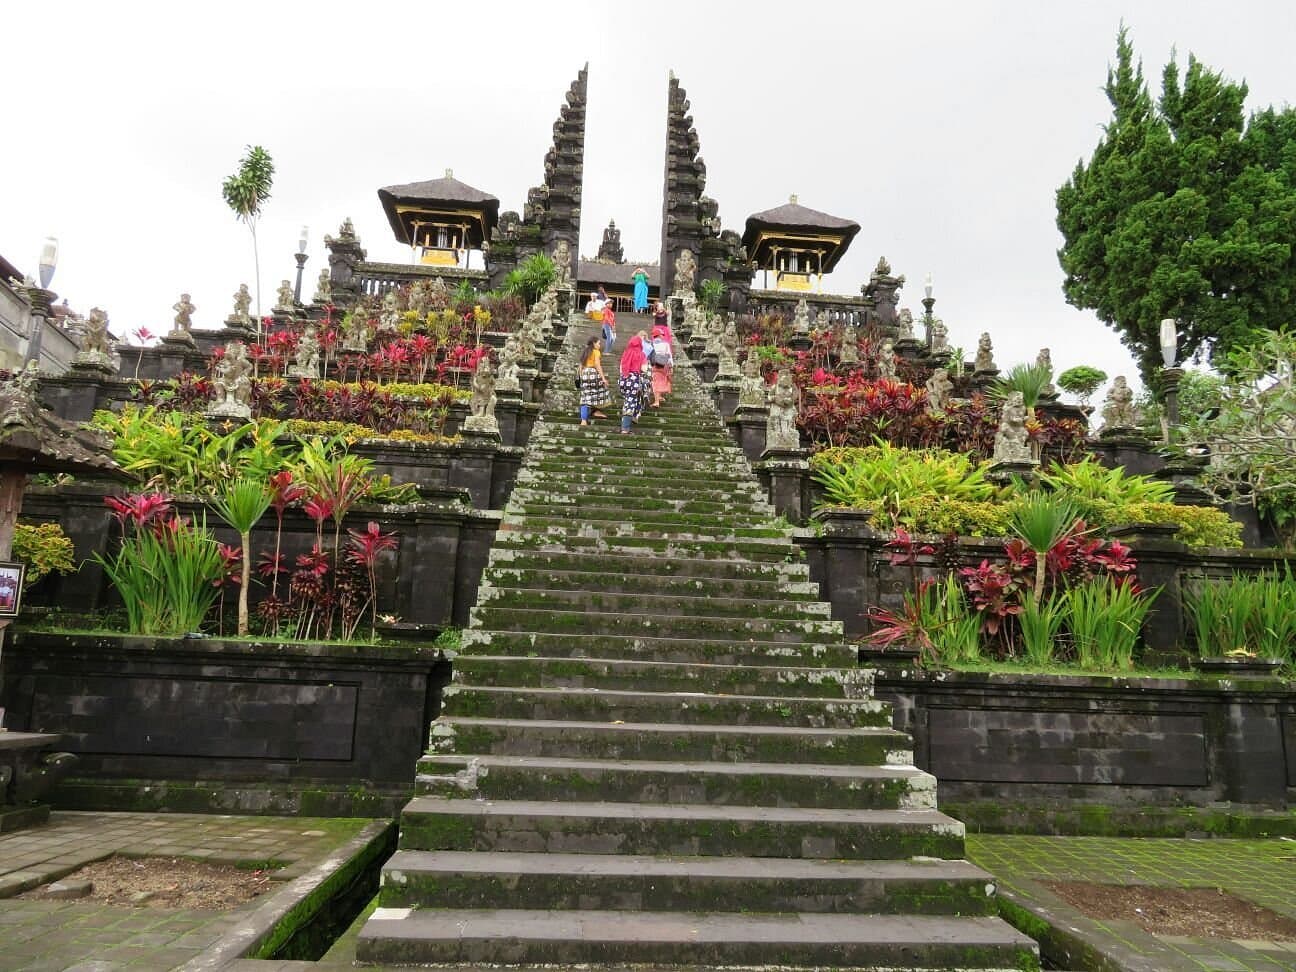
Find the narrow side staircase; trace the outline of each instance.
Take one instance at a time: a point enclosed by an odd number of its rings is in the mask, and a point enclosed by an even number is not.
[[[574,359],[593,329],[576,322],[571,328],[483,578],[480,595],[416,781],[418,793],[402,814],[400,849],[386,865],[379,907],[359,935],[357,961],[388,964],[721,968],[1035,969],[1036,945],[996,917],[992,879],[964,860],[964,827],[936,810],[934,778],[912,766],[912,740],[891,728],[889,707],[872,698],[871,673],[858,669],[785,527],[778,521],[696,375],[677,347],[675,391],[662,409],[648,409],[632,435],[618,435],[615,404],[592,429],[577,425]],[[622,319],[622,341],[643,325]]]

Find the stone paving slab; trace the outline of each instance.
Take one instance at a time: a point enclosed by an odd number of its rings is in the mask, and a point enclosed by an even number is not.
[[[1202,938],[1150,934],[1132,922],[1091,920],[1044,886],[1044,882],[1072,881],[1179,888],[1196,887],[1218,888],[1289,917],[1296,918],[1296,841],[1286,838],[1243,840],[1139,839],[1092,837],[1039,837],[996,835],[968,835],[967,857],[997,877],[1001,904],[1013,922],[1040,936],[1039,919],[1053,927],[1041,944],[1045,955],[1078,968],[1118,969],[1133,972],[1278,972],[1296,970],[1296,943]]]
[[[191,962],[247,922],[265,903],[265,895],[231,911],[130,908],[93,902],[19,899],[13,896],[113,854],[196,858],[216,863],[282,862],[285,866],[274,874],[277,881],[290,882],[302,877],[362,831],[371,821],[303,818],[272,818],[220,815],[56,812],[44,826],[0,834],[0,972],[163,972]]]

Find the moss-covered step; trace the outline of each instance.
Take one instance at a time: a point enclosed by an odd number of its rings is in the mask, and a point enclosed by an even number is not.
[[[666,638],[657,634],[612,636],[582,633],[507,632],[468,628],[461,635],[460,656],[473,654],[565,658],[651,659],[655,661],[727,665],[768,665],[784,663],[790,666],[840,668],[857,665],[858,648],[825,639],[781,644],[727,639]]]
[[[668,513],[644,514],[631,509],[626,511],[622,517],[598,517],[592,514],[605,511],[591,511],[589,516],[565,510],[549,515],[510,508],[505,512],[500,529],[520,528],[552,535],[561,535],[568,532],[616,537],[627,535],[642,535],[669,538],[679,537],[712,541],[725,541],[733,539],[768,538],[790,544],[789,528],[770,525],[740,525],[752,523],[750,519],[732,516],[721,519],[703,514],[672,515]]]
[[[498,531],[495,540],[496,546],[559,552],[577,551],[594,553],[635,554],[646,557],[680,557],[686,559],[712,558],[755,561],[771,563],[804,561],[804,553],[785,539],[744,538],[740,539],[705,539],[683,534],[671,535],[640,533],[625,535],[598,535],[595,531],[579,532],[557,528],[551,533],[528,529],[520,525],[509,524]]]
[[[454,683],[469,685],[591,688],[603,690],[696,692],[701,690],[736,695],[789,696],[831,698],[863,698],[871,695],[872,671],[858,668],[786,667],[782,665],[732,665],[672,663],[648,659],[552,658],[458,654],[453,661]]]
[[[535,550],[496,544],[492,549],[487,562],[491,567],[536,569],[540,571],[593,573],[645,578],[651,576],[678,577],[690,580],[704,578],[754,580],[782,584],[808,584],[816,591],[819,585],[809,583],[809,566],[803,561],[755,561],[727,558],[691,557],[676,549],[670,556],[652,557],[602,552],[595,555],[584,551],[550,550]]]
[[[511,497],[510,511],[517,510],[529,516],[561,516],[600,520],[621,521],[633,516],[657,519],[664,517],[710,517],[719,522],[742,522],[759,525],[762,521],[771,522],[776,518],[772,508],[745,499],[738,503],[730,498],[717,500],[697,499],[684,495],[669,497],[638,497],[629,500],[613,486],[604,486],[598,492],[584,491],[577,497],[559,491],[515,490]]]
[[[673,593],[661,594],[638,590],[624,591],[608,591],[580,588],[554,589],[502,586],[488,583],[479,590],[478,610],[486,606],[533,610],[572,611],[623,615],[640,614],[658,617],[704,617],[746,618],[754,615],[766,620],[783,619],[829,619],[831,611],[828,603],[817,600],[786,597],[776,590],[761,597],[730,597],[718,593]],[[543,582],[544,576],[537,574],[532,579],[533,584]]]
[[[493,800],[545,800],[589,802],[700,804],[734,806],[825,807],[848,809],[934,809],[937,803],[935,778],[912,766],[840,766],[668,761],[608,761],[517,756],[427,756],[419,760],[415,792],[451,798],[477,797]]]
[[[544,852],[600,854],[649,854],[861,860],[900,859],[920,856],[953,859],[963,858],[964,833],[962,824],[934,810],[894,810],[712,806],[668,804],[573,803],[541,801],[495,801],[415,797],[402,813],[400,848],[430,850]]]
[[[965,861],[842,861],[559,854],[471,853],[448,851],[397,851],[384,867],[380,900],[381,907],[468,908],[639,910],[658,912],[714,910],[717,903],[742,899],[750,912],[789,912],[894,914],[921,911],[928,914],[977,916],[995,914],[994,882],[986,872]]]
[[[520,687],[453,684],[442,689],[442,712],[444,716],[510,719],[569,720],[587,722],[604,720],[656,723],[673,722],[682,725],[775,726],[823,728],[890,727],[891,711],[889,704],[870,699],[843,699],[724,695],[699,692],[651,692],[558,687]]]
[[[808,581],[790,581],[777,578],[727,578],[634,573],[635,562],[627,561],[624,571],[591,570],[589,564],[582,565],[582,570],[561,570],[524,566],[487,566],[482,581],[492,589],[565,591],[574,592],[639,594],[659,596],[712,596],[750,601],[812,602],[818,600],[820,592],[818,585]]]
[[[812,765],[912,765],[912,740],[908,735],[889,728],[822,729],[778,726],[727,726],[499,719],[442,717],[430,726],[428,753],[439,754],[537,756],[583,759],[742,761]]]
[[[682,489],[675,483],[628,483],[620,480],[594,481],[593,477],[582,483],[580,492],[572,493],[567,482],[547,486],[535,476],[528,476],[523,486],[517,487],[511,495],[524,498],[536,493],[562,497],[576,504],[586,495],[616,497],[629,506],[642,500],[685,501],[711,501],[766,505],[765,494],[756,484],[754,479],[746,483],[737,483],[725,488],[713,485],[697,489]]]
[[[574,458],[550,458],[546,456],[524,466],[525,477],[519,472],[519,482],[558,480],[577,488],[586,483],[599,484],[623,481],[628,483],[660,483],[668,496],[689,490],[728,489],[752,482],[752,475],[748,470],[729,462],[698,464],[687,463],[655,464],[640,460],[608,462],[594,460],[588,457]]]
[[[470,625],[487,630],[667,637],[671,638],[728,639],[769,643],[796,643],[827,638],[839,639],[842,634],[841,623],[827,618],[787,619],[761,617],[679,616],[652,614],[604,614],[575,609],[568,610],[497,607],[490,602],[473,607],[470,613]]]

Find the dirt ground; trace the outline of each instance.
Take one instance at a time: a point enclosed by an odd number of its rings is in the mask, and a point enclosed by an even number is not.
[[[62,879],[66,881],[90,880],[94,891],[83,900],[129,907],[223,910],[234,908],[261,895],[273,887],[271,871],[243,869],[180,858],[131,858],[114,856],[88,865]],[[21,897],[38,899],[45,896],[48,885],[24,893]]]
[[[1057,882],[1046,885],[1052,890],[1088,916],[1097,919],[1113,919],[1133,921],[1149,933],[1180,936],[1273,941],[1296,941],[1296,921],[1225,892],[1208,888],[1170,888],[1130,885],[1108,885],[1078,882]]]

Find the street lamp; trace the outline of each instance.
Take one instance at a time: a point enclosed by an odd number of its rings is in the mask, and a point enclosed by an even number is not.
[[[924,288],[924,296],[922,303],[924,310],[923,318],[925,333],[925,341],[930,347],[932,336],[932,332],[934,299],[933,294],[933,273],[929,271],[925,275]]]
[[[308,258],[306,252],[308,241],[308,226],[302,226],[300,232],[298,250],[295,256],[297,270],[294,291],[294,303],[301,304],[301,288],[303,269]]]
[[[27,296],[31,304],[31,321],[25,362],[34,362],[39,366],[45,322],[49,316],[52,302],[56,295],[48,289],[56,269],[58,257],[58,242],[56,238],[47,237],[42,248],[38,266],[39,270],[40,287],[27,288]]]
[[[1162,378],[1162,389],[1165,407],[1165,418],[1164,441],[1168,444],[1173,441],[1174,431],[1179,422],[1178,389],[1184,373],[1182,368],[1177,367],[1177,360],[1179,337],[1176,319],[1164,319],[1160,322],[1159,341],[1163,363]]]

